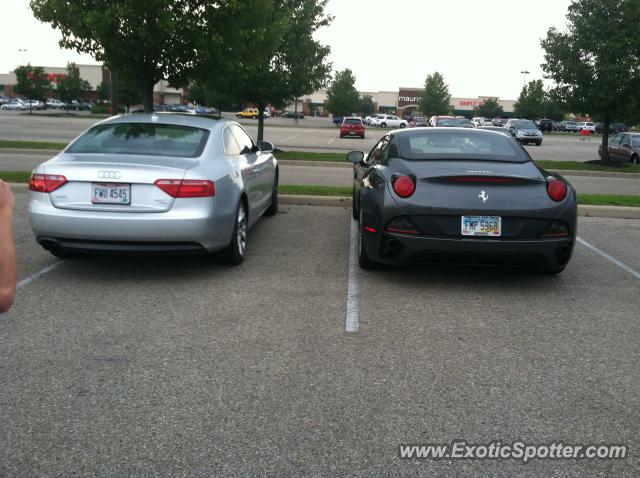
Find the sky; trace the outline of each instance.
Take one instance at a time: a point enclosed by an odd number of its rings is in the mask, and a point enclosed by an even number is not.
[[[442,73],[453,97],[495,96],[504,99],[516,99],[523,85],[524,77],[520,71],[529,71],[526,80],[542,78],[543,51],[539,44],[551,25],[564,30],[566,13],[570,0],[330,0],[326,10],[335,17],[333,23],[316,34],[316,38],[331,48],[331,60],[335,71],[350,68],[355,74],[357,88],[361,91],[396,91],[401,87],[422,87],[427,75],[437,71]],[[2,27],[0,31],[0,73],[6,73],[25,63],[42,66],[65,66],[68,61],[83,64],[97,64],[91,56],[61,49],[58,44],[60,33],[35,19],[29,7],[29,0],[2,0]]]

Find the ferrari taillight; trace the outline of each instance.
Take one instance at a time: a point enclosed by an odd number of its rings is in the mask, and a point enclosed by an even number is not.
[[[552,179],[547,182],[547,191],[550,198],[554,201],[559,202],[565,199],[567,195],[568,190],[567,185],[563,182],[556,179]]]
[[[186,179],[182,180],[178,179],[159,179],[154,184],[167,194],[175,198],[186,198],[209,197],[215,196],[215,186],[214,182],[206,180],[190,180]]]
[[[64,185],[67,181],[66,177],[61,175],[39,174],[32,174],[29,185],[29,190],[37,192],[50,193],[54,191]]]
[[[393,188],[395,192],[399,197],[403,198],[407,198],[411,196],[415,191],[416,186],[414,180],[410,176],[402,175],[394,178],[393,183]]]

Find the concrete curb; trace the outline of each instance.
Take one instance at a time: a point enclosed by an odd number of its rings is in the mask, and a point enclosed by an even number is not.
[[[290,166],[315,167],[329,167],[352,168],[353,164],[346,161],[346,158],[344,162],[318,161],[294,160],[278,160],[279,165]]]
[[[337,207],[351,207],[351,197],[323,196],[297,195],[289,195],[281,194],[279,197],[280,204],[287,205],[326,206]],[[608,206],[584,205],[578,205],[578,216],[612,218],[635,219],[640,219],[640,208],[632,207]],[[13,193],[26,193],[29,185],[21,183],[10,183]]]

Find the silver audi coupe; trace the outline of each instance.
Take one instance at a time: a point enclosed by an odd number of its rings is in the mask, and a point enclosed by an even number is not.
[[[227,263],[240,264],[245,257],[248,230],[263,214],[275,215],[278,205],[278,166],[271,143],[261,142],[257,145],[237,122],[189,115],[163,114],[137,114],[110,118],[92,126],[55,157],[37,167],[31,176],[28,213],[32,229],[39,243],[57,257],[67,257],[85,253],[181,253],[218,252]]]

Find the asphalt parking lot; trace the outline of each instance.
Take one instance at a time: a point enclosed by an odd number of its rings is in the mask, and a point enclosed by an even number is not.
[[[0,318],[0,476],[453,476],[636,477],[640,464],[640,325],[637,319],[640,308],[640,221],[580,217],[579,237],[626,266],[627,270],[580,243],[566,272],[556,276],[488,269],[401,268],[367,272],[350,269],[350,210],[336,207],[283,206],[279,216],[262,219],[251,232],[247,261],[237,269],[199,258],[92,258],[58,261],[35,245],[25,217],[26,194],[17,194],[16,234],[22,284],[14,309]],[[525,464],[513,461],[403,461],[396,456],[399,443],[446,443],[459,438],[475,442],[522,440],[535,443],[624,443],[630,447],[630,457],[622,461],[540,460]],[[346,332],[348,283],[357,283],[357,330]]]

